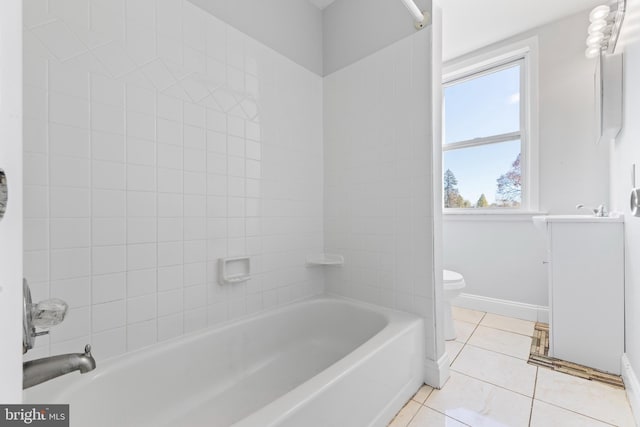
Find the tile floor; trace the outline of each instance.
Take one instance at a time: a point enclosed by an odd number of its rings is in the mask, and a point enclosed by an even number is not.
[[[635,426],[625,391],[600,383],[590,381],[526,364],[535,323],[476,311],[454,307],[453,315],[457,334],[456,341],[446,341],[446,348],[450,358],[451,376],[442,390],[435,390],[425,384],[395,417],[388,427],[486,426],[579,427],[594,426],[610,426],[631,427]]]

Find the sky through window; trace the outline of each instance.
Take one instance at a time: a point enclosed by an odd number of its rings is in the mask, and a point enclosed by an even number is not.
[[[444,144],[448,144],[520,131],[520,64],[515,64],[506,68],[446,86],[444,90],[445,101],[444,110]],[[457,188],[462,198],[470,202],[472,208],[484,193],[489,205],[496,202],[497,179],[509,171],[521,151],[520,139],[511,141],[499,142],[458,149],[445,150],[443,157],[443,171],[451,170],[457,181]]]

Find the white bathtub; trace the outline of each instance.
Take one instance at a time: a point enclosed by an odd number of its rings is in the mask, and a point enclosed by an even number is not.
[[[423,382],[424,328],[422,319],[407,314],[341,299],[323,297],[306,300],[215,328],[162,343],[103,362],[95,353],[98,366],[95,371],[82,375],[74,373],[26,390],[23,398],[30,403],[69,403],[71,425],[77,427],[148,426],[161,427],[233,426],[240,427],[293,426],[385,426]]]

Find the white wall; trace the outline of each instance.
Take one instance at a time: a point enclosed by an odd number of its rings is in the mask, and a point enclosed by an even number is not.
[[[432,94],[432,37],[430,28],[416,33],[325,77],[324,96],[325,171],[325,245],[327,252],[344,254],[345,267],[326,270],[326,287],[329,292],[417,314],[425,318],[427,359],[437,361],[434,313],[432,177],[432,128],[431,124]]]
[[[22,227],[23,220],[22,197],[22,92],[21,88],[22,72],[22,2],[18,0],[5,0],[0,3],[0,167],[7,173],[9,198],[5,217],[0,222],[0,380],[0,403],[20,403],[22,387],[22,353],[21,349],[22,333]]]
[[[597,205],[608,201],[608,148],[594,143],[593,77],[595,62],[584,57],[584,44],[588,15],[587,11],[552,23],[488,47],[477,52],[486,52],[496,47],[534,36],[538,36],[539,50],[539,186],[540,210],[553,214],[575,213],[575,204]],[[545,243],[543,234],[535,229],[528,218],[488,221],[471,217],[467,219],[444,215],[444,266],[464,274],[467,284],[466,293],[542,306],[548,306],[546,267],[541,263],[545,258]],[[470,56],[464,56],[446,64],[453,64]]]
[[[640,111],[640,1],[635,0],[628,2],[628,10],[623,27],[623,32],[616,52],[624,53],[624,108],[623,129],[617,140],[611,144],[612,155],[611,164],[611,205],[625,214],[625,328],[626,353],[637,376],[640,372],[640,267],[638,263],[640,256],[640,219],[632,216],[629,209],[632,164],[636,164],[638,169],[638,181],[636,185],[640,185],[640,124],[638,118]],[[632,390],[638,400],[638,390]]]
[[[415,33],[414,20],[400,0],[384,1],[356,0],[338,0],[323,10],[323,50],[324,74],[328,75],[402,39]],[[416,5],[422,10],[431,11],[431,0],[416,0]]]
[[[529,216],[520,220],[507,221],[457,220],[447,219],[445,214],[444,227],[444,267],[464,274],[466,285],[464,292],[469,294],[548,307],[546,266],[541,263],[545,258],[546,243],[543,233],[533,227]]]
[[[72,306],[65,322],[51,331],[51,336],[37,339],[37,348],[27,355],[31,358],[77,350],[90,341],[98,361],[204,327],[323,291],[322,270],[304,268],[305,255],[323,250],[322,78],[184,0],[125,1],[92,0],[89,14],[84,0],[63,2],[25,1],[25,152],[25,276],[30,280],[35,300],[59,296]],[[217,283],[217,258],[250,254],[254,279],[243,285],[221,286]]]
[[[481,48],[496,41],[508,38],[537,27],[543,26],[554,20],[569,16],[581,11],[603,4],[603,0],[564,0],[560,2],[555,0],[517,1],[493,1],[489,7],[486,1],[468,0],[460,0],[450,1],[446,0],[444,6],[445,7],[443,37],[446,47],[443,60],[447,61]],[[499,14],[495,13],[497,9],[501,10]]]
[[[251,37],[259,40],[267,46],[297,63],[319,75],[323,75],[323,53],[322,48],[323,42],[322,11],[306,0],[189,0],[220,19]]]

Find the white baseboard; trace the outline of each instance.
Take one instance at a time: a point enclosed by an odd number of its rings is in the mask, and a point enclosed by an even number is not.
[[[449,378],[449,355],[445,352],[441,358],[436,361],[426,359],[424,367],[425,383],[430,386],[439,389],[441,389]]]
[[[548,307],[529,304],[507,300],[493,298],[465,293],[462,293],[452,301],[453,305],[465,308],[506,316],[532,321],[537,321],[547,323],[549,322],[549,311]]]
[[[626,390],[628,399],[633,413],[636,426],[640,426],[640,383],[630,363],[626,354],[626,353],[622,355],[621,362],[621,367],[622,375]]]

